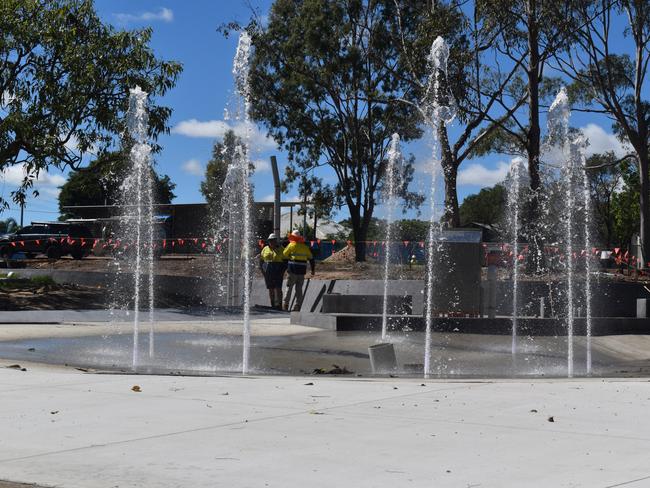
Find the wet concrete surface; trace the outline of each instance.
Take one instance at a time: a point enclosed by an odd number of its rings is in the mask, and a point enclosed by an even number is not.
[[[194,331],[191,323],[186,323],[181,333],[169,330],[155,334],[154,355],[149,357],[148,333],[140,333],[138,368],[133,369],[133,337],[127,328],[122,327],[119,333],[103,328],[101,334],[75,336],[16,338],[0,342],[0,358],[17,362],[29,361],[127,373],[208,375],[235,374],[241,372],[242,340],[237,323],[229,322],[211,331],[206,324]],[[517,356],[511,355],[511,338],[505,336],[477,334],[433,334],[432,376],[457,378],[564,377],[567,373],[567,337],[520,337]],[[382,341],[379,334],[371,332],[304,331],[309,329],[293,326],[295,330],[278,320],[261,319],[255,324],[257,328],[251,340],[250,373],[264,375],[269,374],[292,375],[312,374],[316,370],[330,371],[334,366],[347,369],[353,375],[372,375],[367,347]],[[593,376],[650,376],[650,355],[647,336],[609,336],[593,338]],[[424,334],[420,332],[392,334],[388,341],[394,344],[398,363],[397,376],[422,376]],[[575,337],[575,376],[586,376],[586,350],[584,337]]]

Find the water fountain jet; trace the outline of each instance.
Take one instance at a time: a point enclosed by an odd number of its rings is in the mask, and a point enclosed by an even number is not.
[[[440,163],[438,131],[441,124],[448,125],[455,117],[455,106],[451,94],[447,88],[447,64],[449,56],[449,48],[442,37],[437,37],[432,45],[428,60],[429,75],[424,95],[422,99],[420,109],[431,130],[432,144],[432,156],[430,170],[432,180],[429,198],[431,207],[427,244],[427,256],[426,277],[427,281],[424,312],[425,316],[425,341],[424,374],[426,378],[430,374],[431,364],[432,328],[433,316],[433,296],[434,276],[433,255],[435,250],[436,228],[437,223],[435,214],[436,180],[437,169]]]
[[[385,240],[386,245],[384,255],[384,272],[383,295],[382,318],[382,328],[381,337],[382,341],[387,339],[389,271],[391,256],[391,247],[392,235],[395,213],[397,202],[397,174],[402,158],[402,154],[400,148],[400,136],[396,133],[392,135],[390,147],[388,154],[388,161],[385,179],[386,182],[385,193],[387,208]]]
[[[592,323],[591,296],[591,270],[590,203],[588,179],[586,172],[585,143],[583,135],[571,136],[569,129],[570,108],[567,91],[563,86],[549,109],[548,118],[549,144],[557,146],[562,152],[563,162],[560,174],[563,191],[564,250],[566,258],[566,316],[567,338],[567,375],[571,378],[574,374],[574,342],[577,293],[576,268],[577,254],[585,256],[585,270],[584,295],[586,307],[586,372],[591,373],[591,327]],[[583,252],[577,253],[580,238],[582,238]],[[583,215],[580,220],[580,211]]]
[[[236,119],[243,123],[246,130],[243,139],[243,144],[238,144],[235,148],[232,160],[229,164],[223,187],[223,194],[221,205],[220,233],[227,241],[226,304],[231,306],[242,305],[242,374],[247,374],[250,367],[250,295],[252,283],[251,261],[252,257],[251,249],[252,227],[251,216],[252,190],[249,179],[251,164],[248,157],[251,125],[249,114],[251,104],[249,80],[249,59],[251,48],[251,38],[244,30],[240,35],[232,69],[237,96],[237,105],[233,111]],[[240,291],[239,281],[241,275],[244,282]]]
[[[153,358],[154,350],[154,244],[153,188],[150,159],[151,148],[147,142],[148,134],[147,94],[139,87],[130,90],[129,109],[127,116],[127,124],[133,145],[130,152],[131,167],[122,187],[122,200],[127,210],[122,217],[120,229],[124,236],[135,236],[134,248],[133,279],[134,283],[133,348],[132,366],[135,371],[139,364],[140,310],[142,306],[141,294],[143,285],[143,271],[146,264],[148,285],[149,329],[149,356]]]
[[[519,251],[520,217],[520,203],[521,181],[525,171],[521,158],[516,158],[512,161],[509,176],[509,190],[507,198],[508,214],[508,219],[512,237],[511,242],[513,256],[512,295],[512,334],[511,351],[514,359],[517,351],[518,321],[519,307],[519,274],[520,270]]]

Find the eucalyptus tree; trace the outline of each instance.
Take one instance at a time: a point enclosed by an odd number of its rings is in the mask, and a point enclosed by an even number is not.
[[[124,131],[124,115],[128,107],[129,89],[138,85],[155,98],[174,86],[182,67],[178,63],[157,58],[150,47],[151,29],[143,29],[134,31],[118,30],[100,20],[94,9],[92,0],[1,0],[0,5],[0,171],[12,165],[23,164],[24,176],[21,186],[11,194],[16,202],[21,203],[40,172],[51,168],[79,167],[86,152],[99,154],[107,150]],[[168,130],[167,122],[172,110],[162,105],[150,104],[150,134],[152,138]]]
[[[413,92],[418,94],[414,103],[419,104],[426,86],[426,79],[429,74],[428,55],[434,40],[438,35],[443,36],[450,48],[448,64],[447,89],[453,97],[457,122],[452,132],[443,123],[437,126],[441,163],[445,184],[445,213],[443,220],[448,227],[456,227],[461,225],[457,193],[457,179],[459,167],[464,161],[493,149],[491,145],[502,133],[502,126],[510,126],[510,119],[526,102],[526,94],[518,93],[511,106],[503,104],[503,92],[516,85],[524,67],[525,55],[521,55],[517,60],[507,63],[498,62],[495,46],[507,27],[504,23],[498,23],[485,13],[486,7],[476,3],[453,0],[435,2],[434,7],[418,15],[423,7],[417,2],[394,0],[398,7],[395,40],[402,47],[404,74],[413,85]],[[408,18],[418,18],[419,23],[403,22]]]
[[[498,125],[498,129],[488,137],[479,152],[495,152],[525,156],[527,161],[530,191],[525,211],[526,226],[522,230],[531,247],[529,255],[528,266],[531,271],[539,272],[544,270],[543,242],[544,236],[542,204],[544,199],[540,170],[542,143],[541,114],[545,106],[557,92],[561,84],[558,77],[549,76],[549,63],[557,52],[564,50],[571,44],[576,27],[575,18],[572,14],[573,0],[476,0],[477,14],[488,30],[495,32],[494,45],[497,63],[502,66],[519,65],[518,72],[502,90],[498,91],[497,104],[502,113],[509,116],[497,118],[488,113],[489,120]]]
[[[237,146],[243,146],[243,140],[232,130],[226,131],[222,140],[214,143],[211,157],[206,166],[205,177],[200,186],[200,191],[213,211],[220,208],[223,192],[223,184],[227,174],[228,166],[233,163]]]
[[[650,4],[644,0],[601,0],[595,1],[575,0],[573,13],[582,27],[574,31],[576,49],[560,53],[556,58],[559,68],[574,81],[570,93],[579,105],[579,110],[602,114],[610,119],[619,138],[625,142],[632,151],[622,159],[633,159],[637,165],[640,187],[639,196],[639,234],[643,245],[644,262],[650,260],[650,103],[648,96],[648,66],[650,62]]]
[[[131,170],[128,151],[123,150],[105,152],[90,161],[88,165],[70,172],[67,177],[67,181],[62,185],[58,196],[59,210],[63,217],[75,217],[74,210],[66,207],[82,206],[119,205],[122,185]],[[159,174],[151,164],[151,177],[153,185],[154,202],[158,204],[169,204],[175,197],[174,191],[176,184],[172,182],[169,176]]]
[[[393,0],[276,0],[271,7],[267,25],[252,31],[254,47],[250,75],[253,98],[251,114],[254,119],[264,124],[273,138],[288,152],[290,160],[288,174],[289,182],[324,166],[328,167],[337,179],[332,191],[341,198],[349,213],[356,247],[356,260],[365,260],[365,243],[387,165],[387,153],[392,133],[398,132],[403,141],[415,140],[422,135],[416,108],[398,100],[409,96],[410,84],[400,73],[403,60],[400,46],[392,41],[397,8]],[[401,172],[401,194],[406,208],[417,206],[424,200],[408,189],[413,176],[412,160],[408,159]],[[417,23],[425,12],[404,18],[405,23]]]

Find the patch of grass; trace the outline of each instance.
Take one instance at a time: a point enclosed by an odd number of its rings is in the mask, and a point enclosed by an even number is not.
[[[36,286],[51,286],[56,285],[56,283],[53,279],[52,277],[45,275],[38,275],[30,278],[31,283]]]
[[[7,292],[14,290],[32,290],[45,287],[50,289],[53,288],[57,288],[57,284],[50,276],[44,275],[39,275],[28,278],[18,277],[20,276],[14,274],[11,276],[6,276],[6,279],[0,280],[0,290]]]

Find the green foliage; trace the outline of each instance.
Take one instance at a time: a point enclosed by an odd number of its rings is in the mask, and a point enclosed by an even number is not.
[[[396,232],[395,230],[396,239],[402,241],[424,241],[428,238],[429,222],[417,219],[404,219],[396,222]]]
[[[574,31],[574,40],[580,48],[561,59],[559,65],[565,75],[571,79],[570,94],[583,110],[606,114],[613,124],[616,133],[634,152],[640,188],[644,188],[645,194],[638,192],[639,202],[635,206],[631,199],[635,191],[636,184],[628,177],[623,192],[616,192],[612,198],[615,217],[615,240],[623,239],[622,245],[627,245],[634,221],[639,223],[639,234],[645,256],[650,256],[650,218],[649,191],[650,147],[649,143],[650,113],[647,78],[650,59],[650,10],[646,1],[624,0],[608,3],[574,0],[572,13],[581,23],[580,28]],[[612,29],[612,20],[616,16],[620,17],[619,29]],[[640,213],[636,218],[632,214],[633,207]],[[624,35],[622,39],[619,34],[622,28]]]
[[[615,192],[612,197],[612,212],[614,224],[614,230],[612,240],[612,244],[627,248],[631,241],[633,234],[639,232],[639,215],[640,217],[639,202],[640,184],[638,171],[635,165],[624,163],[621,168],[622,178],[623,184],[619,191]]]
[[[42,286],[51,286],[56,285],[56,283],[52,277],[47,275],[37,275],[29,278],[29,279],[33,285],[41,287]]]
[[[299,180],[298,190],[301,200],[306,198],[311,205],[307,207],[307,214],[310,218],[323,219],[328,219],[332,217],[334,210],[342,205],[341,200],[341,196],[336,194],[335,190],[329,185],[323,185],[322,179],[312,175],[309,177],[303,175]],[[305,209],[301,206],[298,210],[298,215],[304,215]]]
[[[394,229],[392,232],[392,240],[397,241],[423,241],[427,238],[429,226],[429,222],[417,219],[403,219],[394,222]],[[369,226],[367,241],[384,241],[386,236],[386,221],[382,219],[373,218]],[[327,237],[339,240],[350,240],[354,239],[351,229],[350,219],[344,219],[338,223],[347,229],[340,233]]]
[[[61,188],[59,195],[59,210],[64,217],[72,216],[64,207],[71,206],[94,205],[112,205],[120,203],[119,199],[121,193],[120,188],[129,170],[129,159],[124,152],[106,152],[89,163],[88,167],[71,172],[66,182]],[[171,181],[168,175],[158,175],[152,166],[151,170],[154,189],[154,202],[163,204],[170,203],[175,197],[173,191],[176,185]]]
[[[587,159],[587,166],[593,168],[588,172],[590,185],[591,200],[597,235],[595,243],[606,248],[617,247],[628,248],[633,234],[638,232],[639,226],[639,207],[640,185],[638,171],[635,163],[628,159],[619,162],[618,158],[611,152],[601,154],[596,154]]]
[[[8,218],[4,220],[0,220],[0,233],[10,233],[15,231],[19,228],[18,224],[14,218]]]
[[[27,278],[24,278],[19,275],[11,273],[4,275],[0,275],[0,277],[5,278],[6,279],[0,280],[0,289],[6,292],[15,291],[24,291],[28,290],[35,292],[39,289],[45,287],[50,288],[57,287],[57,284],[52,277],[45,275],[38,275]]]
[[[623,187],[623,173],[624,167],[620,164],[616,164],[617,159],[613,152],[601,154],[595,154],[587,159],[587,166],[594,169],[588,170],[591,203],[595,220],[595,229],[597,233],[596,243],[609,248],[616,241],[615,232],[614,195]]]
[[[200,190],[210,207],[216,209],[220,208],[223,191],[223,184],[227,173],[228,165],[232,163],[235,155],[235,149],[237,145],[243,145],[241,138],[237,136],[233,130],[228,130],[224,135],[223,140],[214,144],[212,150],[212,155],[207,164],[205,178],[201,183]]]
[[[366,241],[384,240],[386,231],[385,228],[386,223],[385,220],[373,217],[370,220],[366,235]],[[355,241],[356,240],[353,229],[352,219],[348,218],[339,221],[339,224],[343,226],[344,230],[331,237],[340,240],[346,241],[349,240]]]
[[[12,165],[23,163],[26,171],[21,187],[11,194],[16,203],[24,202],[27,192],[40,172],[52,167],[63,168],[67,166],[75,168],[81,163],[83,154],[92,150],[101,154],[113,144],[117,135],[124,133],[124,115],[128,107],[129,90],[138,85],[155,99],[174,86],[181,69],[180,64],[156,58],[150,46],[152,30],[122,31],[103,23],[95,12],[92,0],[3,0],[0,4],[0,92],[2,96],[0,115],[0,170]],[[172,109],[151,103],[150,108],[150,135],[154,140],[159,133],[168,131],[167,123]]]
[[[484,188],[480,190],[478,194],[470,195],[464,199],[459,209],[461,221],[461,226],[467,226],[473,223],[478,223],[493,226],[497,226],[502,222],[505,212],[507,196],[505,188],[498,184],[490,188]]]
[[[246,158],[246,147],[242,139],[238,136],[232,130],[228,130],[225,134],[223,140],[214,144],[212,151],[212,156],[207,165],[205,179],[201,182],[200,190],[207,202],[213,224],[219,225],[230,209],[222,209],[222,199],[224,192],[224,185],[227,175],[229,166],[237,163],[235,162],[238,146],[242,149]],[[255,169],[253,164],[249,159],[248,173],[252,175]],[[251,205],[254,193],[254,188],[253,184],[249,182],[250,186],[250,197]]]

